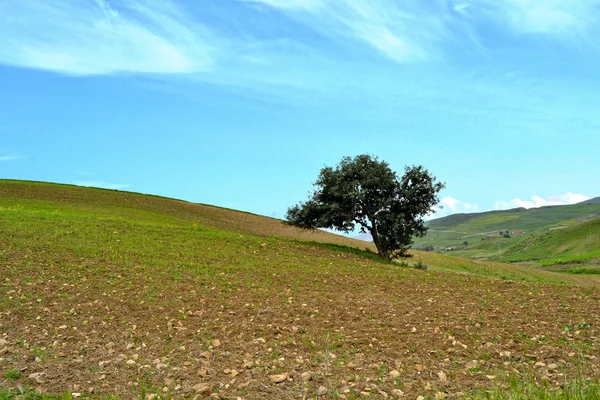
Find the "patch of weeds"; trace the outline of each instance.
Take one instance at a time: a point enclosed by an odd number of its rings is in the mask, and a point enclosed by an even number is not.
[[[47,360],[48,354],[48,353],[45,347],[40,347],[34,346],[32,350],[32,352],[35,358],[39,358],[42,364]]]
[[[14,369],[10,369],[4,374],[4,378],[9,379],[7,380],[15,381],[19,379],[21,377],[22,373],[20,370]]]
[[[385,382],[384,381],[384,379],[386,375],[387,371],[387,366],[383,363],[379,365],[377,371],[378,378],[377,378],[379,383]]]
[[[534,376],[524,377],[513,375],[509,377],[505,378],[503,384],[499,384],[488,390],[482,389],[477,389],[463,398],[467,400],[526,400],[533,399],[556,400],[592,400],[600,398],[600,383],[597,379],[593,380],[586,379],[580,376],[570,380],[566,379],[562,385],[556,386],[546,383],[541,384],[537,382]]]
[[[419,258],[418,262],[414,264],[413,263],[413,268],[421,270],[427,270],[428,268],[428,266],[422,262],[423,261]]]

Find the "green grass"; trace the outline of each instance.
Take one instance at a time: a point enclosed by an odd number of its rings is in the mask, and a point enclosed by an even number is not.
[[[14,369],[10,369],[2,376],[8,380],[15,381],[19,379],[21,377],[22,373],[21,371]]]
[[[595,258],[600,258],[600,217],[592,220],[577,224],[564,229],[550,231],[540,234],[532,236],[506,250],[503,255],[503,259],[507,261],[515,261],[538,260],[540,265],[544,266],[556,264],[570,264],[587,262]]]
[[[579,376],[573,379],[565,379],[560,386],[552,385],[532,377],[526,378],[519,376],[512,375],[498,386],[491,389],[483,390],[477,390],[472,394],[465,396],[464,399],[469,400],[593,400],[600,399],[600,382],[597,380],[589,380]]]
[[[93,396],[83,395],[75,398],[71,393],[56,394],[38,393],[31,388],[22,386],[15,389],[0,389],[0,400],[62,400],[85,399],[91,398],[101,400],[119,400],[119,396]],[[142,392],[138,398],[144,400],[145,398]],[[155,400],[164,399],[164,397],[156,397]]]
[[[564,366],[572,369],[577,358],[597,354],[598,326],[592,323],[600,312],[597,287],[548,284],[582,280],[575,274],[561,275],[514,265],[457,258],[448,255],[416,252],[403,265],[381,260],[361,243],[322,233],[315,239],[270,218],[151,196],[51,184],[0,182],[0,322],[8,353],[3,358],[3,371],[28,371],[15,380],[4,376],[0,398],[67,398],[74,385],[98,398],[136,398],[145,392],[191,398],[201,367],[211,369],[205,379],[221,398],[301,398],[306,388],[308,399],[321,384],[331,388],[332,399],[346,384],[341,381],[355,375],[358,386],[374,381],[388,392],[397,387],[384,372],[402,367],[407,396],[414,399],[423,388],[422,376],[414,374],[413,363],[426,364],[428,374],[443,368],[449,377],[466,376],[456,383],[465,393],[479,383],[476,376],[498,368],[509,372],[514,365],[504,365],[504,358],[481,346],[485,342],[515,353],[515,359],[525,359],[527,354],[544,354],[547,345],[557,347],[560,354],[577,353]],[[33,385],[32,371],[49,371],[40,386],[58,396],[34,394],[31,390],[20,393],[17,384]],[[269,374],[291,372],[295,380],[278,385],[270,383]],[[465,362],[483,358],[488,363],[473,371],[463,369]],[[225,386],[234,379],[223,372],[235,368],[240,372],[235,385]],[[307,370],[316,378],[304,386],[298,377]],[[577,334],[563,328],[591,323]],[[347,398],[360,398],[359,391],[349,394]],[[255,363],[246,371],[246,358]],[[124,361],[137,356],[134,366]],[[168,367],[158,368],[155,359]]]

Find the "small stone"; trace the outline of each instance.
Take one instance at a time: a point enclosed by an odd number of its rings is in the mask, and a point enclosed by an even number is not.
[[[420,364],[415,364],[414,369],[419,373],[423,372],[424,370],[424,366]]]
[[[301,379],[305,382],[307,382],[311,380],[312,379],[312,375],[308,372],[303,372],[301,375]]]
[[[219,347],[221,344],[220,340],[218,339],[214,339],[212,342],[213,347]]]
[[[289,376],[288,373],[282,373],[284,374],[280,374],[270,375],[269,378],[273,383],[279,383],[283,382],[288,379]]]
[[[552,363],[548,365],[548,369],[550,370],[554,370],[558,369],[558,365],[556,363]]]
[[[135,365],[136,363],[136,361],[131,359],[130,359],[126,361],[126,364],[132,366],[130,365]]]
[[[536,362],[535,365],[537,367],[544,367],[547,365],[543,362]]]
[[[425,397],[421,395],[420,395],[415,399],[418,400],[425,400]]]
[[[193,390],[197,393],[201,395],[208,396],[206,395],[210,394],[210,387],[208,384],[204,383],[200,383],[193,386]]]
[[[230,375],[233,377],[237,377],[235,376],[239,375],[239,372],[235,369],[233,369],[230,371]]]
[[[37,384],[42,384],[45,382],[42,380],[42,376],[45,374],[42,372],[36,372],[38,373],[33,373],[28,376],[29,378],[35,380]]]
[[[317,390],[316,392],[317,396],[323,396],[327,394],[328,393],[328,389],[326,387],[322,386],[320,386]]]
[[[81,393],[77,392],[73,392],[75,393],[71,393],[72,397],[75,397],[76,398],[81,396]]]
[[[154,400],[158,398],[157,394],[150,394],[146,395],[146,400]]]
[[[477,360],[472,360],[465,364],[465,368],[470,369],[476,368],[480,365],[479,364]]]
[[[448,394],[443,392],[437,392],[435,395],[435,399],[446,399],[448,396]]]
[[[495,380],[496,378],[496,376],[494,375],[486,375],[487,378],[491,380]]]
[[[442,383],[446,383],[447,381],[447,375],[442,371],[441,371],[437,373],[439,380]]]
[[[392,395],[393,395],[397,397],[400,397],[404,395],[404,392],[402,390],[398,389],[394,389],[391,391]]]
[[[400,376],[400,372],[396,370],[393,370],[389,372],[389,376],[393,378],[398,378]]]

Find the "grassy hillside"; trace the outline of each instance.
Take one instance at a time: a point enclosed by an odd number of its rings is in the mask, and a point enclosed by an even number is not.
[[[478,390],[503,387],[515,376],[533,386],[542,379],[554,387],[565,382],[595,382],[600,375],[597,339],[599,335],[600,289],[594,285],[549,284],[557,281],[557,275],[509,265],[479,262],[436,254],[416,253],[410,263],[421,261],[431,267],[425,271],[374,259],[366,252],[325,243],[329,240],[365,245],[322,232],[308,238],[275,220],[229,210],[138,194],[51,184],[1,181],[0,190],[0,398],[11,398],[30,387],[44,393],[74,393],[96,398],[192,398],[197,395],[247,399],[320,397],[336,399],[400,397],[483,398]],[[576,275],[571,282],[585,282]]]
[[[551,206],[533,209],[518,208],[518,209],[469,214],[458,214],[434,220],[429,222],[430,229],[426,237],[416,240],[415,247],[420,248],[432,246],[439,252],[451,251],[456,255],[473,258],[496,258],[506,252],[509,247],[518,248],[517,244],[535,235],[576,225],[591,219],[600,217],[600,204],[592,200],[588,202],[565,206]]]
[[[54,210],[75,215],[91,215],[103,218],[118,218],[156,224],[174,226],[198,226],[214,228],[225,231],[264,236],[290,237],[300,240],[331,243],[349,246],[375,249],[372,244],[319,230],[307,231],[284,225],[281,220],[208,205],[192,203],[174,199],[128,192],[40,182],[32,182],[8,180],[0,180],[0,204],[4,207],[19,207],[30,210]]]
[[[514,261],[537,260],[543,265],[557,264],[592,263],[596,259],[600,259],[600,217],[586,222],[585,222],[562,229],[554,230],[533,236],[531,236],[510,248],[501,256],[506,261]]]

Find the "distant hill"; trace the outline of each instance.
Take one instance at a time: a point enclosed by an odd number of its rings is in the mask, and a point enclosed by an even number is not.
[[[577,204],[587,204],[589,205],[600,204],[600,197],[594,197],[596,198],[589,199],[579,203]]]
[[[550,230],[531,236],[507,249],[502,255],[503,261],[519,261],[536,260],[541,261],[541,264],[571,264],[586,263],[600,257],[600,218],[595,219],[561,229]]]
[[[562,229],[579,224],[600,217],[600,198],[594,198],[578,204],[557,206],[548,206],[530,209],[520,208],[479,213],[457,214],[429,221],[428,225],[429,229],[427,236],[415,240],[414,248],[433,248],[439,252],[451,252],[456,255],[472,258],[496,258],[511,247],[531,236],[557,229]]]

